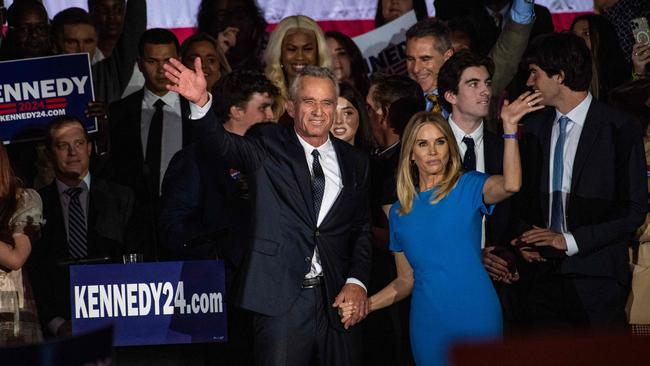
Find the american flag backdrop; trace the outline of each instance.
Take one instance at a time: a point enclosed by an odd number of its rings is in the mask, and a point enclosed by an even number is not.
[[[374,18],[377,0],[340,0],[318,1],[296,0],[257,0],[258,3],[271,27],[285,16],[299,14],[304,14],[318,21],[324,30],[339,30],[351,36],[356,36],[364,33],[374,28]],[[160,27],[172,29],[182,40],[193,32],[196,21],[196,16],[200,0],[148,0],[148,28]],[[552,14],[556,30],[568,29],[575,14],[593,11],[593,0],[537,0],[536,3],[548,7]],[[73,6],[87,8],[87,0],[43,0],[51,19],[60,10]],[[433,0],[428,0],[429,14],[434,17]],[[5,6],[9,6],[13,1],[5,0]]]

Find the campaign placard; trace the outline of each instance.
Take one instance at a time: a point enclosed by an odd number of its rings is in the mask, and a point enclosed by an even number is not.
[[[74,335],[109,325],[114,325],[115,345],[119,346],[217,342],[227,342],[224,265],[221,260],[203,261],[84,265],[70,265],[70,286],[72,325]]]
[[[418,21],[413,10],[398,18],[372,31],[356,37],[353,40],[360,50],[368,67],[369,73],[382,72],[390,74],[406,74],[406,57],[405,53],[406,45],[406,31]]]
[[[79,118],[89,132],[97,132],[97,124],[96,119],[86,117],[84,112],[89,102],[93,101],[94,95],[89,56],[84,53],[52,56],[0,62],[0,140],[7,143],[40,139],[44,137],[46,125],[55,117],[68,114]]]

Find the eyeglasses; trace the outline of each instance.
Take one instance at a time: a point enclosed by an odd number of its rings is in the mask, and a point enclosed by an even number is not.
[[[49,30],[49,24],[43,23],[38,24],[25,24],[14,26],[9,27],[9,29],[19,34],[25,34],[44,35],[48,34]]]

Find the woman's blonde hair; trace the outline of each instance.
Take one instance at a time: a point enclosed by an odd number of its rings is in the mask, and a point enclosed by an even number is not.
[[[282,46],[283,41],[288,31],[292,29],[297,28],[313,31],[316,38],[318,54],[318,62],[317,66],[331,69],[332,65],[332,60],[323,31],[321,29],[313,19],[303,15],[293,15],[285,18],[281,20],[271,34],[264,55],[264,59],[266,64],[265,73],[267,77],[280,91],[280,95],[276,103],[275,117],[278,118],[284,113],[284,108],[285,102],[289,99],[288,90],[289,86],[285,76],[283,68],[281,64]]]
[[[455,140],[452,130],[447,121],[439,113],[425,112],[417,112],[410,120],[403,134],[401,150],[397,175],[397,195],[401,206],[398,212],[401,216],[409,213],[413,206],[413,201],[416,197],[418,193],[416,186],[419,182],[419,174],[418,167],[413,163],[412,154],[417,135],[423,126],[429,124],[438,128],[446,139],[449,147],[449,157],[444,171],[442,180],[435,186],[436,190],[432,196],[431,203],[435,204],[448,195],[457,182],[461,175],[461,161],[458,147]]]

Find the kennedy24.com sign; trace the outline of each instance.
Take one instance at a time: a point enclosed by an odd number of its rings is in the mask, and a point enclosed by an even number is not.
[[[6,142],[15,142],[42,138],[45,133],[45,126],[55,117],[62,115],[72,115],[82,120],[89,133],[97,131],[96,119],[86,118],[84,112],[88,105],[94,98],[89,59],[87,54],[71,54],[11,61],[0,62],[0,140]]]
[[[199,261],[88,265],[74,265],[70,267],[71,306],[73,334],[79,334],[110,325],[114,325],[115,346],[186,343],[221,342],[227,341],[225,294],[225,277],[223,261],[206,260]]]

